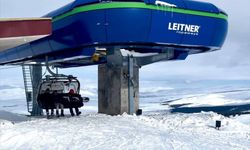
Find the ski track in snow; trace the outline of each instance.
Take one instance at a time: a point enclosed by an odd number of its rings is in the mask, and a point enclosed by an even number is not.
[[[52,149],[62,150],[65,149],[100,149],[104,150],[117,149],[144,149],[148,150],[155,149],[159,150],[172,149],[180,150],[191,149],[249,149],[250,141],[250,122],[246,121],[246,120],[250,118],[248,114],[246,119],[228,118],[211,112],[206,113],[188,114],[177,114],[149,112],[141,116],[131,116],[126,114],[118,116],[110,116],[102,114],[90,113],[89,112],[77,117],[72,117],[56,118],[48,120],[44,118],[43,119],[33,118],[29,121],[13,124],[7,121],[0,120],[0,150],[11,149],[45,149],[43,150]],[[220,130],[216,130],[213,128],[216,119],[222,120],[222,126]],[[240,121],[245,120],[245,122]]]

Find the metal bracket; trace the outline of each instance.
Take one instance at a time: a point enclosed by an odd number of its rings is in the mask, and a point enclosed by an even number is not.
[[[48,72],[53,76],[61,77],[68,76],[63,74],[58,74],[58,70],[56,67],[56,73],[55,73],[49,68],[48,57],[49,56],[45,56],[45,65]]]

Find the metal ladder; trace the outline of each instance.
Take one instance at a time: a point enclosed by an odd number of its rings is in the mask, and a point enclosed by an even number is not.
[[[25,91],[27,104],[27,109],[29,113],[31,113],[33,108],[33,87],[32,72],[32,67],[29,65],[22,65],[23,76],[24,82]]]

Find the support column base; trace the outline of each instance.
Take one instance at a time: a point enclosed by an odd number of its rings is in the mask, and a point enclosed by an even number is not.
[[[106,64],[103,64],[98,66],[98,112],[110,115],[117,115],[125,113],[123,112],[129,113],[129,104],[128,85],[129,80],[128,75],[128,68],[127,66],[119,67],[111,67]],[[135,110],[133,112],[137,111],[139,107],[139,67],[134,67],[133,74],[133,82],[134,94],[133,92],[134,100],[134,108],[130,108]]]

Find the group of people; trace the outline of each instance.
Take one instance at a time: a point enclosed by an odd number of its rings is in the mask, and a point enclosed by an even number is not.
[[[39,95],[38,100],[38,102],[42,108],[46,110],[47,119],[53,116],[54,116],[54,109],[56,109],[56,115],[57,117],[64,116],[64,108],[69,108],[69,109],[71,116],[75,116],[75,115],[79,116],[81,113],[78,108],[83,106],[83,99],[80,94],[76,94],[73,89],[70,89],[68,93],[59,93],[56,91],[51,92],[49,89],[46,89],[44,93]],[[61,113],[59,115],[59,109],[61,109]],[[50,108],[51,112],[49,114],[49,110]],[[75,114],[73,110],[73,109],[75,109]]]

